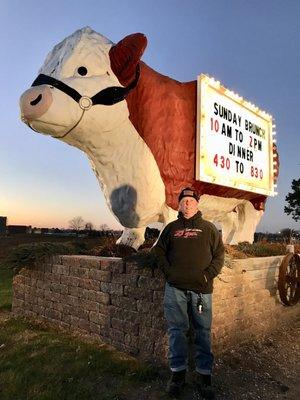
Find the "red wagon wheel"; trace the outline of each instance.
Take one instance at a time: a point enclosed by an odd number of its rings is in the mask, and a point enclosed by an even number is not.
[[[282,303],[288,306],[295,305],[298,301],[300,297],[300,255],[295,253],[296,254],[290,253],[283,259],[279,269],[278,286],[279,293]]]

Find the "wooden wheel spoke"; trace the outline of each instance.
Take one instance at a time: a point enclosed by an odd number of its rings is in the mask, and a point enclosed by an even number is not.
[[[297,280],[296,276],[288,275],[286,277],[286,282],[290,285],[295,285],[297,281]]]

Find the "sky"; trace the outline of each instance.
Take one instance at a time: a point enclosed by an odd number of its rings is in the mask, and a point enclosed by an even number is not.
[[[77,149],[49,137],[34,133],[20,121],[18,104],[20,95],[29,88],[46,56],[53,46],[78,29],[87,25],[116,43],[129,33],[142,32],[147,36],[148,44],[142,59],[154,69],[179,81],[193,81],[202,73],[206,73],[272,115],[276,121],[277,142],[280,159],[280,172],[276,197],[267,200],[265,213],[256,231],[275,232],[287,227],[300,229],[299,225],[283,212],[286,194],[290,191],[292,180],[300,178],[300,134],[299,130],[300,100],[300,1],[296,0],[135,0],[84,0],[47,0],[0,0],[0,36],[1,40],[0,109],[1,120],[0,137],[0,215],[7,216],[9,224],[22,224],[40,227],[68,227],[68,222],[75,216],[82,216],[84,220],[92,222],[96,228],[105,223],[114,228],[120,228],[119,224],[106,205],[100,187],[85,155]]]

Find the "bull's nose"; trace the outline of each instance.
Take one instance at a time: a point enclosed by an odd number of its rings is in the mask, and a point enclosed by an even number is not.
[[[53,100],[52,95],[50,88],[46,85],[39,86],[33,87],[24,92],[20,99],[21,119],[25,121],[29,122],[38,118],[42,116],[49,108]]]
[[[39,94],[36,99],[30,102],[30,105],[34,106],[38,104],[42,98],[42,94]]]

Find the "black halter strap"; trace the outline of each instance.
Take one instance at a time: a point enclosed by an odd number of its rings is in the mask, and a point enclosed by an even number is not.
[[[37,86],[45,84],[52,86],[63,92],[69,96],[77,102],[83,109],[87,109],[91,107],[90,106],[99,104],[108,106],[113,105],[125,99],[131,90],[135,88],[138,82],[140,74],[139,65],[136,69],[136,74],[134,79],[127,87],[115,86],[109,87],[102,90],[90,98],[86,96],[83,96],[73,88],[69,86],[61,81],[47,75],[41,74],[36,78],[32,84],[32,86]],[[88,106],[81,105],[81,100],[86,99],[92,103]]]

